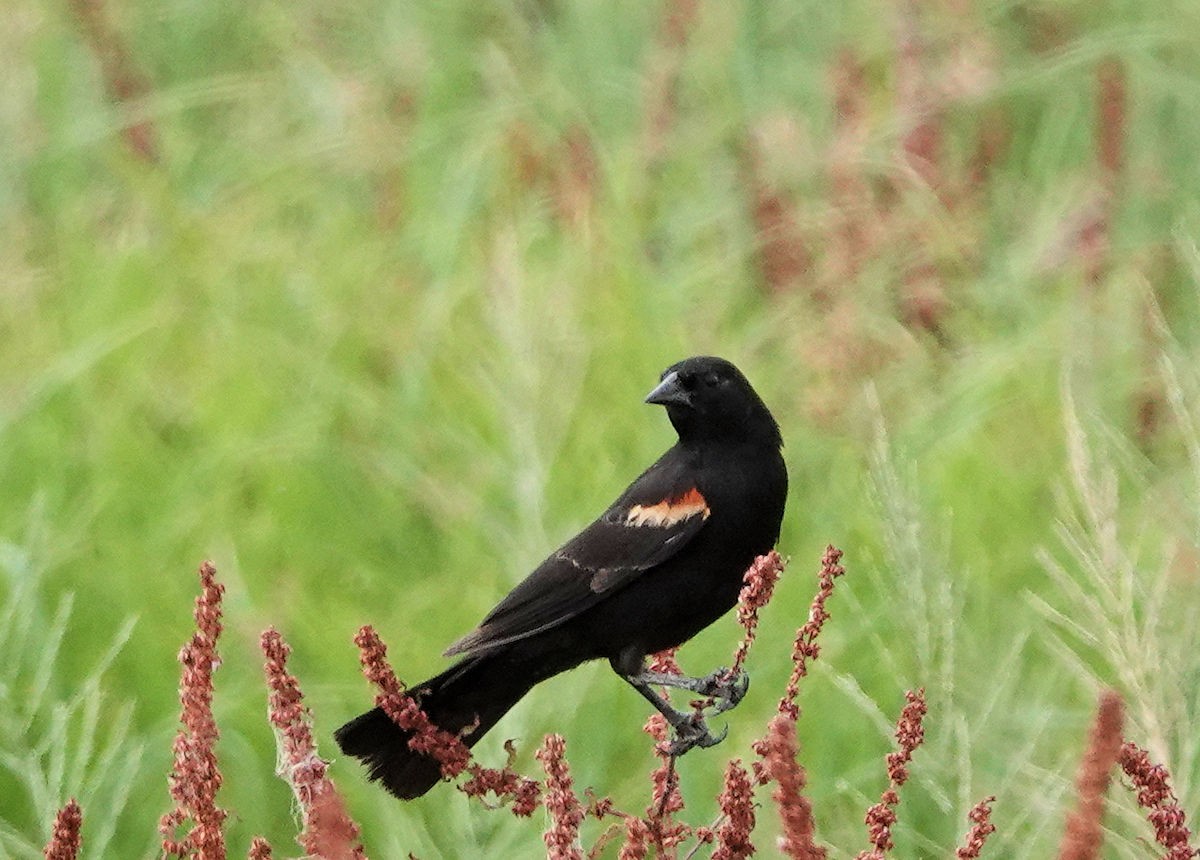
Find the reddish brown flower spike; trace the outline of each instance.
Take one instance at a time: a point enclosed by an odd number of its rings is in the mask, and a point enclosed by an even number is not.
[[[376,702],[398,726],[413,733],[408,742],[410,749],[431,756],[439,762],[443,777],[453,778],[465,770],[470,761],[470,752],[459,737],[434,725],[424,713],[415,699],[405,693],[403,684],[398,680],[386,659],[386,646],[369,624],[360,628],[354,640],[360,651],[360,659],[365,677],[380,690]]]
[[[111,100],[118,106],[135,114],[131,108],[152,95],[149,81],[137,66],[129,43],[109,20],[104,3],[99,0],[70,0],[69,6],[81,27],[86,41],[96,56],[101,77]],[[136,119],[132,115],[122,128],[122,136],[133,155],[146,163],[156,163],[159,159],[158,134],[151,118]]]
[[[906,691],[907,703],[898,722],[895,735],[898,745],[898,750],[886,756],[889,778],[896,787],[902,786],[907,779],[907,765],[911,760],[913,754],[924,740],[923,719],[927,711],[923,687],[916,692]]]
[[[473,763],[466,769],[471,777],[458,788],[468,796],[482,798],[489,793],[494,794],[501,803],[512,801],[510,808],[513,815],[519,817],[529,817],[541,802],[541,786],[538,781],[526,778],[517,773],[510,764],[501,769],[485,768]]]
[[[650,836],[650,828],[645,820],[636,816],[628,816],[625,820],[625,841],[618,855],[618,860],[643,860],[648,856]]]
[[[794,206],[783,192],[772,184],[765,175],[763,148],[752,132],[741,147],[741,161],[756,237],[757,258],[762,282],[771,293],[780,294],[808,280],[804,277],[812,271],[814,262],[801,230]],[[824,290],[814,288],[814,297],[824,304],[829,300]]]
[[[655,713],[648,718],[642,729],[656,741],[655,751],[661,762],[652,773],[652,799],[646,810],[646,820],[650,843],[656,849],[656,856],[671,856],[670,851],[690,835],[691,829],[686,823],[674,821],[673,815],[684,808],[684,801],[679,788],[679,782],[673,759],[666,751],[666,742],[669,736],[669,728],[665,719],[659,714]],[[674,665],[673,655],[669,662]]]
[[[891,836],[897,817],[894,808],[899,802],[898,793],[892,788],[888,788],[883,794],[880,802],[870,807],[865,816],[865,820],[872,849],[857,854],[857,860],[882,860],[886,851],[891,850],[894,846]]]
[[[1200,850],[1190,848],[1191,833],[1186,824],[1186,817],[1170,786],[1170,775],[1164,766],[1151,763],[1148,753],[1132,742],[1124,742],[1119,753],[1119,763],[1137,790],[1137,799],[1140,806],[1147,810],[1149,821],[1155,829],[1156,842],[1168,849],[1163,860],[1188,860],[1200,854]]]
[[[1097,112],[1095,136],[1096,154],[1102,178],[1106,185],[1111,187],[1122,171],[1125,161],[1125,138],[1128,110],[1128,85],[1126,71],[1120,60],[1111,56],[1100,61],[1096,70],[1097,96]]]
[[[731,672],[735,674],[741,671],[750,648],[756,636],[759,612],[770,600],[776,583],[785,566],[785,562],[776,551],[772,550],[768,553],[756,558],[743,577],[744,584],[739,595],[737,614],[739,624],[743,627],[745,633],[734,654]]]
[[[832,77],[835,114],[834,134],[828,159],[830,187],[834,205],[840,214],[838,229],[831,236],[831,262],[834,275],[849,281],[856,276],[869,252],[867,218],[873,215],[869,188],[861,164],[869,129],[867,113],[869,97],[865,66],[850,48],[842,49],[833,66]]]
[[[358,841],[360,831],[349,815],[340,795],[327,775],[328,763],[318,756],[311,729],[311,715],[304,703],[298,680],[286,670],[290,648],[277,631],[269,629],[261,635],[260,645],[266,659],[264,667],[268,688],[269,718],[276,731],[281,754],[279,773],[292,788],[304,817],[304,828],[298,841],[310,855],[339,860],[365,860],[365,853]]]
[[[894,847],[892,834],[897,818],[895,808],[899,802],[898,789],[907,781],[908,775],[907,767],[915,751],[924,740],[923,719],[927,710],[923,688],[915,692],[906,690],[906,704],[897,723],[895,734],[898,750],[888,754],[886,758],[889,786],[884,792],[879,802],[868,809],[864,819],[872,848],[857,855],[857,860],[882,860],[886,852]]]
[[[81,837],[82,815],[81,808],[73,797],[56,814],[51,837],[43,852],[46,860],[75,860],[81,848]]]
[[[824,860],[826,851],[814,843],[814,824],[811,803],[803,794],[806,781],[805,772],[797,760],[798,750],[795,721],[786,714],[778,714],[772,719],[765,737],[756,747],[763,759],[761,782],[772,780],[777,784],[772,796],[779,811],[783,826],[779,850],[794,860]]]
[[[1059,860],[1091,860],[1098,857],[1103,840],[1102,823],[1105,802],[1104,796],[1120,752],[1123,715],[1123,705],[1120,697],[1114,690],[1101,693],[1097,713],[1091,730],[1088,748],[1079,769],[1076,781],[1078,795],[1076,808],[1068,817],[1059,853]]]
[[[727,764],[723,789],[718,799],[723,820],[714,833],[717,847],[711,856],[713,860],[741,860],[754,854],[756,849],[750,838],[756,823],[754,808],[753,789],[747,772],[739,759],[733,759]],[[713,836],[697,833],[701,842],[709,841]]]
[[[583,860],[583,854],[578,844],[580,824],[584,817],[584,812],[573,789],[573,783],[565,756],[565,741],[561,735],[551,734],[544,739],[543,745],[536,754],[537,759],[542,762],[546,777],[546,792],[544,803],[551,818],[551,827],[543,836],[548,852],[548,860]]]
[[[845,570],[840,564],[843,553],[831,545],[825,551],[818,577],[818,591],[812,602],[808,621],[797,631],[792,652],[793,669],[784,695],[778,705],[779,713],[789,715],[794,722],[799,716],[799,709],[795,702],[798,693],[800,680],[807,675],[808,661],[817,658],[820,652],[817,640],[824,623],[830,616],[825,605],[833,592],[835,579],[845,574]]]
[[[160,819],[163,854],[194,857],[204,860],[224,860],[226,853],[222,825],[227,813],[216,806],[215,798],[222,781],[215,754],[215,744],[219,734],[212,711],[214,670],[219,666],[217,642],[221,632],[221,601],[224,587],[216,581],[216,568],[207,560],[200,567],[201,594],[196,598],[194,616],[197,630],[180,652],[179,660],[183,667],[180,689],[181,726],[174,743],[174,766],[167,783],[176,807]],[[175,838],[175,831],[190,819],[194,824],[182,839]]]
[[[996,828],[990,823],[991,804],[995,802],[995,796],[989,796],[974,806],[968,814],[968,819],[972,825],[966,836],[965,844],[956,851],[956,860],[977,860],[988,836],[995,832]]]
[[[650,656],[648,663],[648,670],[652,672],[656,672],[668,674],[682,674],[681,670],[676,659],[678,648],[676,647],[659,652]]]

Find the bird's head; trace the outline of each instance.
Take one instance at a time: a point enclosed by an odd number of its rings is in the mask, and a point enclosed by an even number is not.
[[[663,405],[682,442],[686,444],[720,440],[724,441],[774,443],[777,447],[783,445],[779,428],[770,412],[743,374],[731,363],[718,357],[698,356],[681,361],[664,370],[659,383],[646,398],[647,403]]]

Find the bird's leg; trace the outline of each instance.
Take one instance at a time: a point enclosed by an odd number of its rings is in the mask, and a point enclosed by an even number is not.
[[[643,672],[638,675],[623,675],[625,679],[662,714],[674,731],[675,739],[669,744],[667,751],[672,757],[680,755],[695,747],[711,747],[723,741],[729,731],[727,726],[719,736],[711,734],[701,712],[683,712],[672,707],[669,702],[652,688],[651,684],[657,682],[645,680],[646,675],[656,676],[660,674]],[[667,675],[663,677],[676,678],[680,676]]]
[[[734,673],[724,667],[718,669],[706,676],[697,678],[669,673],[665,673],[643,670],[634,677],[648,685],[656,685],[682,689],[715,700],[716,708],[715,713],[722,713],[735,707],[744,697],[748,689],[750,680],[748,674],[744,672]]]
[[[710,747],[720,743],[728,733],[727,726],[718,737],[710,731],[704,719],[703,706],[695,707],[686,712],[675,709],[654,687],[661,686],[682,689],[711,700],[708,705],[716,704],[715,713],[721,713],[733,707],[744,697],[749,685],[749,677],[742,672],[734,673],[723,667],[704,677],[694,678],[675,673],[668,673],[646,670],[644,650],[630,647],[609,659],[614,671],[622,677],[662,714],[674,731],[675,738],[668,747],[669,755],[678,756],[697,746]]]

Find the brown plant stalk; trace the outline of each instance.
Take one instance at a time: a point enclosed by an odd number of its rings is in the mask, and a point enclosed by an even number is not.
[[[379,690],[375,700],[376,706],[381,707],[398,726],[412,733],[408,743],[410,749],[432,757],[439,763],[443,777],[452,779],[465,770],[471,758],[470,751],[458,736],[437,727],[420,708],[419,703],[405,692],[404,686],[396,676],[386,657],[386,645],[370,625],[364,625],[353,639],[360,650],[360,660],[364,675]]]
[[[1170,786],[1170,775],[1164,766],[1152,763],[1146,750],[1127,740],[1121,747],[1118,758],[1121,768],[1131,781],[1137,792],[1138,805],[1147,811],[1147,817],[1154,828],[1156,841],[1168,850],[1163,860],[1187,860],[1200,855],[1200,849],[1190,847],[1191,835],[1184,812]]]
[[[809,277],[814,268],[814,259],[801,229],[795,206],[782,191],[769,181],[766,175],[762,146],[752,129],[741,147],[740,163],[756,236],[756,258],[762,282],[770,294],[782,294],[807,284],[814,299],[821,307],[828,304],[829,296],[818,280]]]
[[[82,811],[75,799],[71,798],[56,814],[51,837],[43,851],[45,860],[76,860],[81,848]]]
[[[744,584],[740,592],[737,607],[737,620],[744,630],[744,634],[735,651],[730,672],[735,675],[741,671],[756,637],[759,612],[770,600],[779,577],[786,566],[786,562],[774,549],[767,554],[757,557],[742,577]]]
[[[820,647],[817,640],[824,624],[830,617],[826,605],[833,592],[835,580],[844,574],[845,570],[840,563],[843,552],[830,544],[825,550],[818,575],[818,591],[811,604],[808,621],[797,631],[794,641],[791,659],[793,668],[786,690],[778,705],[778,713],[789,715],[795,721],[799,715],[799,708],[796,702],[800,681],[808,674],[808,661],[817,659],[820,653]]]
[[[180,690],[181,724],[174,743],[174,766],[168,778],[169,793],[176,806],[161,818],[159,826],[164,854],[208,860],[225,860],[226,851],[222,826],[227,813],[216,805],[215,797],[223,781],[214,751],[219,734],[212,711],[213,693],[213,674],[218,665],[217,642],[221,632],[221,603],[224,586],[216,581],[216,568],[207,560],[200,567],[201,594],[196,598],[194,616],[197,630],[178,655],[183,668]],[[180,839],[177,830],[190,820],[192,826]]]
[[[806,783],[806,774],[797,759],[798,747],[795,718],[788,713],[779,713],[770,722],[766,736],[755,746],[762,758],[759,782],[773,781],[777,785],[771,794],[781,817],[783,832],[778,847],[781,852],[794,860],[824,860],[827,851],[815,843],[814,817],[811,802],[803,793]]]
[[[727,763],[722,790],[718,800],[722,813],[722,820],[715,830],[716,848],[711,856],[711,860],[743,860],[756,852],[751,838],[756,822],[752,784],[748,772],[737,757]]]
[[[995,796],[989,796],[975,805],[968,814],[968,819],[972,825],[965,838],[963,846],[959,847],[956,852],[956,860],[978,860],[987,838],[997,829],[990,821],[991,811],[991,806],[995,801]]]
[[[651,59],[644,73],[645,82],[643,148],[647,164],[654,166],[661,159],[666,148],[666,141],[677,120],[679,84],[687,42],[701,7],[699,0],[665,0],[662,6],[658,37],[650,55]]]
[[[530,817],[542,801],[542,786],[537,780],[524,777],[513,768],[517,750],[511,740],[504,744],[508,754],[508,760],[503,768],[486,768],[473,761],[467,767],[468,779],[457,787],[468,796],[478,798],[483,802],[487,794],[494,794],[500,805],[508,804],[512,814],[518,817]]]
[[[626,816],[625,821],[625,839],[618,855],[618,860],[643,860],[648,856],[651,840],[651,834],[650,827],[644,818],[637,816]]]
[[[1082,262],[1085,281],[1092,290],[1098,289],[1111,268],[1113,222],[1116,212],[1118,182],[1124,167],[1127,112],[1127,81],[1124,67],[1118,59],[1109,56],[1099,63],[1095,71],[1096,101],[1096,115],[1093,139],[1099,187],[1095,197],[1083,209],[1075,237],[1075,252]]]
[[[828,237],[823,279],[831,284],[852,283],[869,257],[879,216],[876,210],[867,178],[862,169],[869,128],[867,113],[869,95],[864,65],[852,48],[845,48],[840,53],[831,71],[835,119],[834,132],[827,158],[830,201],[835,213],[835,224]]]
[[[927,711],[923,688],[915,692],[906,690],[906,704],[897,723],[895,735],[898,749],[886,756],[889,785],[879,802],[868,809],[865,820],[872,848],[857,854],[857,860],[883,860],[885,853],[893,848],[892,832],[897,819],[895,808],[899,802],[898,790],[908,780],[908,766],[915,751],[924,740],[923,719]]]
[[[542,835],[547,848],[547,860],[584,860],[579,844],[579,826],[583,820],[585,813],[573,788],[573,782],[565,754],[565,741],[561,735],[551,734],[546,736],[536,756],[543,766],[546,776],[545,796],[543,802],[550,816],[552,826]]]
[[[819,860],[826,856],[825,849],[815,844],[814,818],[811,803],[803,794],[806,778],[804,770],[798,761],[797,723],[800,711],[797,701],[800,679],[807,675],[809,661],[817,658],[820,652],[817,639],[825,622],[831,616],[825,606],[833,592],[835,580],[846,572],[840,564],[842,552],[830,544],[824,552],[818,576],[818,590],[811,603],[808,620],[796,632],[791,657],[793,666],[785,692],[777,707],[777,714],[769,724],[766,735],[752,745],[759,758],[754,764],[755,782],[760,786],[772,781],[777,783],[772,795],[781,817],[784,832],[778,847],[786,856],[803,860]]]
[[[287,671],[287,660],[291,649],[276,630],[270,628],[261,635],[260,646],[266,659],[264,667],[269,694],[268,716],[275,730],[280,751],[278,773],[292,788],[303,817],[303,829],[297,840],[308,854],[330,860],[365,860],[366,855],[359,841],[359,828],[350,817],[340,794],[327,774],[328,763],[318,755],[312,733],[312,715],[304,703],[298,680]]]
[[[386,646],[371,626],[367,625],[359,629],[354,640],[360,651],[360,659],[365,677],[380,690],[375,701],[398,726],[412,733],[408,743],[410,749],[429,755],[439,762],[443,777],[451,779],[464,772],[470,776],[458,788],[468,795],[482,799],[491,792],[501,804],[511,803],[511,812],[518,817],[529,817],[541,801],[541,787],[537,781],[522,776],[513,769],[515,749],[509,744],[509,760],[502,769],[484,768],[472,760],[470,751],[458,736],[437,727],[424,712],[415,698],[408,695],[387,660]]]
[[[124,108],[146,96],[150,91],[149,82],[138,68],[127,42],[110,23],[106,15],[103,0],[69,0],[69,5],[82,30],[88,45],[98,60],[102,79],[110,97],[116,104]],[[125,124],[122,130],[126,145],[135,156],[146,162],[157,162],[159,158],[158,135],[154,125],[148,118]]]
[[[667,750],[670,732],[668,724],[662,715],[655,713],[648,718],[643,730],[655,740],[655,753],[661,761],[651,774],[652,786],[652,796],[646,810],[646,822],[649,834],[648,841],[660,858],[673,857],[678,846],[691,835],[692,830],[686,823],[676,820],[675,815],[684,809],[685,803],[679,787],[678,773],[675,768],[675,758]],[[662,654],[651,664],[654,671],[660,671],[660,667],[674,667],[678,671],[672,652]]]
[[[1101,694],[1087,749],[1080,765],[1076,781],[1077,793],[1077,806],[1068,817],[1058,856],[1060,860],[1094,860],[1099,857],[1103,841],[1102,822],[1105,805],[1104,795],[1109,785],[1112,770],[1120,753],[1123,716],[1123,703],[1118,693],[1107,689]]]
[[[270,844],[265,838],[256,835],[252,840],[247,856],[249,860],[272,860],[273,854]]]

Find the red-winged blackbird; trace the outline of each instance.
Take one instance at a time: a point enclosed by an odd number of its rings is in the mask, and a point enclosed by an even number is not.
[[[475,630],[451,645],[445,655],[466,655],[456,665],[411,690],[432,722],[473,745],[536,684],[591,659],[603,658],[669,719],[675,730],[677,751],[718,743],[700,719],[673,709],[650,685],[665,684],[719,697],[722,710],[735,704],[746,690],[745,678],[730,679],[721,670],[704,679],[646,673],[645,657],[688,640],[735,605],[747,566],[777,543],[788,486],[780,430],[768,409],[736,366],[718,357],[693,357],[669,367],[645,401],[663,405],[680,438],[596,520],[548,558],[498,604]],[[400,799],[424,795],[441,777],[436,760],[408,749],[409,733],[399,727],[378,707],[344,724],[334,735],[343,752],[362,759],[371,777]]]

